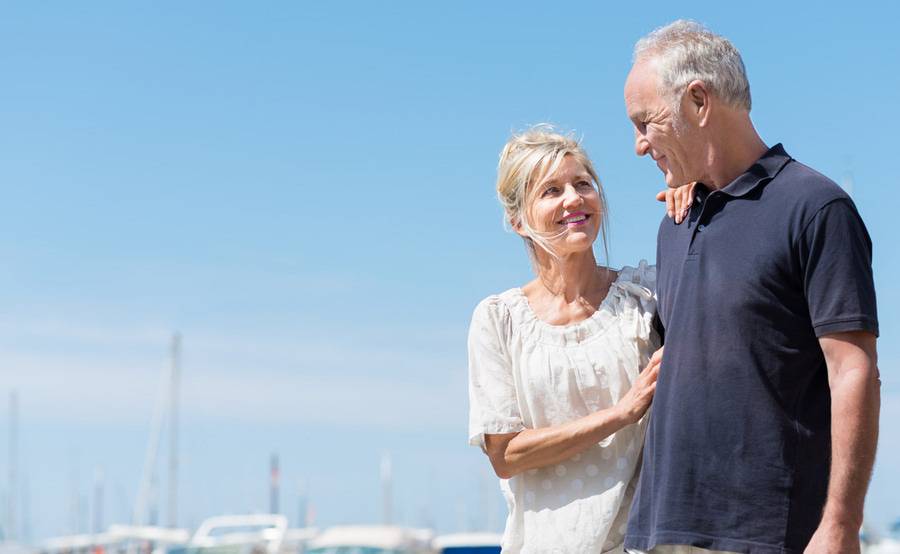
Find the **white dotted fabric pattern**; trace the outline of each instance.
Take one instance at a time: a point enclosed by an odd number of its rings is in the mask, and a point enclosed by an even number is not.
[[[520,288],[486,298],[476,307],[469,333],[469,443],[483,448],[484,434],[517,432],[527,428],[538,428],[561,424],[613,406],[623,397],[660,343],[650,324],[655,312],[655,268],[642,261],[637,268],[624,267],[596,312],[588,319],[569,326],[554,326],[537,320]],[[528,471],[500,483],[510,509],[503,542],[503,553],[592,552],[622,552],[627,512],[631,501],[646,418],[638,424],[629,426],[563,463]]]

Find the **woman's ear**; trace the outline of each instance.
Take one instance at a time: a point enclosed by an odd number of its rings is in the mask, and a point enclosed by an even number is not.
[[[512,229],[519,235],[525,238],[528,238],[528,234],[524,231],[521,219],[521,216],[510,216],[509,223]]]

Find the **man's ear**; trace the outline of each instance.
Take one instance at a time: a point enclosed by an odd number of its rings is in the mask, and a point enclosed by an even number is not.
[[[696,119],[698,125],[702,127],[707,124],[711,109],[711,96],[707,86],[702,80],[695,80],[688,84],[684,96],[686,100],[687,107],[690,111],[691,115]]]

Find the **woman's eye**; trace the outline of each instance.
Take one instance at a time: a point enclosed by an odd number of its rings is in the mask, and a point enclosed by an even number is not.
[[[558,187],[547,187],[542,193],[541,197],[546,197],[551,196],[557,194],[559,190]]]
[[[577,187],[582,189],[587,188],[592,188],[592,184],[590,182],[586,181],[581,181],[577,183]]]

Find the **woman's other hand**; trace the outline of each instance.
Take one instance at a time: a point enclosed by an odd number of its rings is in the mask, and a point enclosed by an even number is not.
[[[661,347],[653,355],[630,389],[616,405],[569,422],[536,429],[525,429],[520,432],[484,435],[484,448],[498,477],[508,479],[526,470],[560,463],[585,450],[627,425],[637,422],[649,408],[654,394],[663,351]]]
[[[694,190],[697,182],[693,182],[677,188],[668,188],[659,192],[656,196],[657,201],[666,202],[666,208],[667,216],[674,219],[676,224],[679,224],[686,219],[692,205],[694,197]]]
[[[641,372],[631,388],[616,406],[624,420],[629,424],[637,422],[644,414],[651,404],[654,395],[663,353],[663,348],[659,348],[653,355],[645,368]]]

